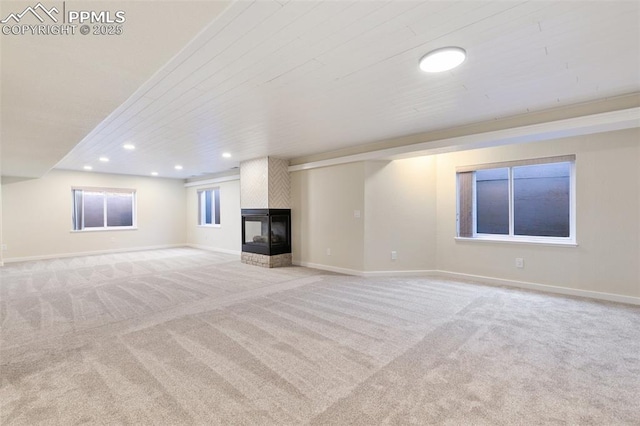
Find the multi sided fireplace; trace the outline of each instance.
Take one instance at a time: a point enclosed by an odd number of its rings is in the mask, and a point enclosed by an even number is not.
[[[259,255],[271,257],[286,254],[288,254],[287,258],[290,259],[291,247],[291,209],[242,209],[242,242],[243,262],[246,259],[260,259],[260,256],[245,256],[245,253],[251,253]],[[271,265],[270,259],[265,259],[258,263],[262,266],[284,266],[282,265]],[[266,262],[267,264],[261,265]]]

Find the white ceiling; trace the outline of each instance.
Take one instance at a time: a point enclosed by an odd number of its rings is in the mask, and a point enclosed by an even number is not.
[[[42,1],[47,8],[57,7],[60,19],[63,5],[68,9],[105,10],[109,11],[124,10],[126,14],[122,35],[106,36],[83,35],[63,36],[0,35],[0,139],[2,158],[2,176],[39,177],[46,173],[92,130],[128,98],[161,67],[165,64],[223,10],[230,2],[199,2],[176,1],[146,2],[116,1]],[[12,13],[19,13],[27,7],[36,5],[38,0],[16,1],[1,0],[0,5],[0,21]],[[35,17],[27,15],[19,24],[39,24]]]
[[[77,144],[56,167],[77,170],[92,164],[94,171],[147,175],[153,170],[165,177],[184,178],[227,170],[244,160],[268,155],[290,159],[406,135],[448,128],[621,95],[640,91],[640,2],[444,1],[236,1],[181,51],[92,130],[78,135],[70,145]],[[468,51],[468,59],[459,69],[441,74],[424,74],[417,68],[418,59],[432,49],[450,45],[461,46]],[[83,90],[105,91],[99,78],[84,82]],[[54,125],[62,127],[73,124],[76,116],[56,117]],[[129,73],[117,73],[122,85],[131,86]],[[134,152],[122,150],[124,142],[137,145]],[[118,63],[126,70],[132,59],[124,58]],[[70,99],[81,99],[84,92],[75,90]],[[100,155],[110,157],[109,163],[99,163]],[[231,160],[220,157],[223,151],[233,154]],[[66,50],[65,57],[76,59],[72,50]],[[185,166],[182,171],[173,170],[176,163]],[[162,42],[148,40],[155,49]],[[6,83],[3,63],[3,88]]]

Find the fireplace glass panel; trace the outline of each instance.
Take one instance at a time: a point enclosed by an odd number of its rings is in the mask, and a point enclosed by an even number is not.
[[[245,239],[244,243],[246,244],[269,245],[268,217],[264,216],[265,217],[245,217]]]
[[[289,239],[288,234],[289,224],[288,226],[289,217],[285,216],[271,216],[271,245],[284,244],[288,244]]]

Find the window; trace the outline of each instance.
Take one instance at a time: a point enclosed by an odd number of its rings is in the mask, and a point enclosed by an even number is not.
[[[198,190],[198,200],[199,210],[198,224],[202,226],[211,226],[220,225],[220,192],[219,188],[214,188],[212,189]]]
[[[459,168],[457,172],[458,194],[457,222],[458,228],[458,237],[483,239],[540,242],[575,243],[575,203],[574,174],[575,156],[557,157]]]
[[[76,188],[72,188],[73,210],[72,220],[73,224],[73,230],[79,231],[84,230],[135,228],[135,190],[125,189]]]

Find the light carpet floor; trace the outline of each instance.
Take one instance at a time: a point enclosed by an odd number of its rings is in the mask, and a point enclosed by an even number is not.
[[[241,264],[236,257],[184,248],[11,264],[0,269],[0,425],[28,424],[152,424],[161,425],[250,424],[263,425],[396,424],[505,425],[569,424],[640,425],[640,307],[424,277],[364,278],[339,275],[298,267],[268,270]]]

